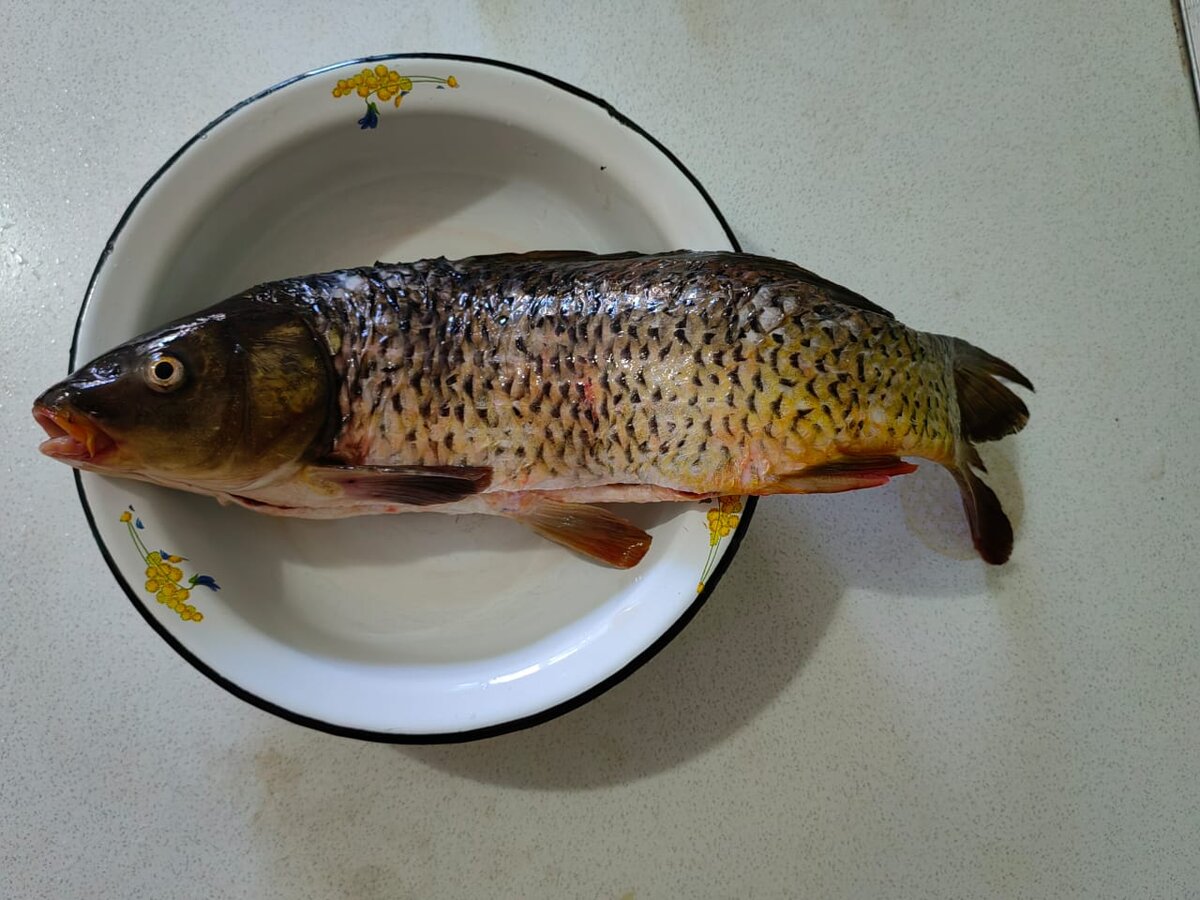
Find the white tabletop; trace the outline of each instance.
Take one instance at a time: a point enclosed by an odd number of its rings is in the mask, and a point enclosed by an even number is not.
[[[367,8],[331,3],[165,5],[120,2],[11,8],[0,34],[0,240],[3,616],[0,657],[0,895],[15,897],[848,897],[1189,897],[1200,888],[1200,426],[1196,388],[1200,378],[1200,129],[1169,3],[926,3],[455,3]],[[734,564],[699,617],[653,661],[599,700],[536,729],[467,746],[408,748],[360,743],[305,730],[246,705],[191,668],[145,625],[115,584],[90,537],[67,468],[39,457],[29,401],[64,372],[72,326],[88,277],[116,220],[145,179],[205,122],[258,89],[323,63],[387,51],[441,50],[503,58],[573,82],[603,97],[673,149],[711,192],[746,249],[791,258],[884,304],[913,326],[967,337],[1020,366],[1038,385],[1030,428],[988,455],[1018,528],[1014,560],[1001,570],[946,555],[962,541],[937,479],[848,495],[764,500]]]

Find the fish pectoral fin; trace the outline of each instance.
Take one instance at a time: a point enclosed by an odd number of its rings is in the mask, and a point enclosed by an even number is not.
[[[834,493],[880,486],[887,483],[892,476],[908,474],[916,470],[916,466],[894,456],[849,457],[805,469],[799,472],[782,476],[778,481],[780,493]]]
[[[378,501],[417,506],[426,506],[452,502],[485,490],[491,483],[492,471],[491,467],[413,466],[356,466],[331,464],[313,467],[312,472],[317,478],[337,484],[348,497],[364,501]]]
[[[637,564],[647,552],[652,540],[650,535],[633,524],[602,508],[586,504],[572,503],[549,499],[540,499],[519,512],[507,513],[510,517],[522,522],[544,537],[596,560],[621,569],[627,569]]]

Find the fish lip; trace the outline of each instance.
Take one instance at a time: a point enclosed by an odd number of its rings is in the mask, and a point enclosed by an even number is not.
[[[32,412],[35,420],[47,434],[47,438],[39,446],[40,452],[49,457],[69,463],[76,462],[94,464],[116,450],[116,443],[94,420],[76,410],[61,407],[53,408],[35,403]]]

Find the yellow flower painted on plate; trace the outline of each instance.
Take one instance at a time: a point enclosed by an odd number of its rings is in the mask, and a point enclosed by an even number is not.
[[[364,68],[358,73],[348,78],[339,79],[330,92],[335,99],[355,94],[366,102],[366,113],[357,121],[361,129],[373,129],[378,126],[379,110],[375,100],[382,102],[392,101],[395,108],[399,107],[404,97],[414,89],[415,84],[432,84],[438,89],[460,87],[456,76],[404,75],[380,62],[372,68]]]
[[[120,522],[126,525],[135,547],[146,565],[144,589],[155,596],[156,600],[178,614],[183,621],[203,621],[203,614],[188,602],[192,591],[198,587],[205,587],[216,592],[220,587],[211,576],[197,573],[192,575],[187,582],[183,582],[183,570],[175,564],[186,561],[186,557],[161,550],[152,551],[147,548],[139,533],[144,530],[144,525],[132,506],[118,517]]]

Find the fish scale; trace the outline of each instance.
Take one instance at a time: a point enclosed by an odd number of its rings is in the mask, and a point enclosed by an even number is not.
[[[356,465],[491,466],[494,490],[517,490],[647,483],[700,494],[756,491],[783,476],[843,455],[915,452],[940,460],[953,459],[956,428],[945,340],[909,329],[854,295],[787,264],[729,267],[726,254],[671,254],[637,259],[590,257],[536,261],[519,256],[378,266],[272,284],[268,302],[303,301],[315,315],[341,383],[338,402],[342,420],[331,456]]]

